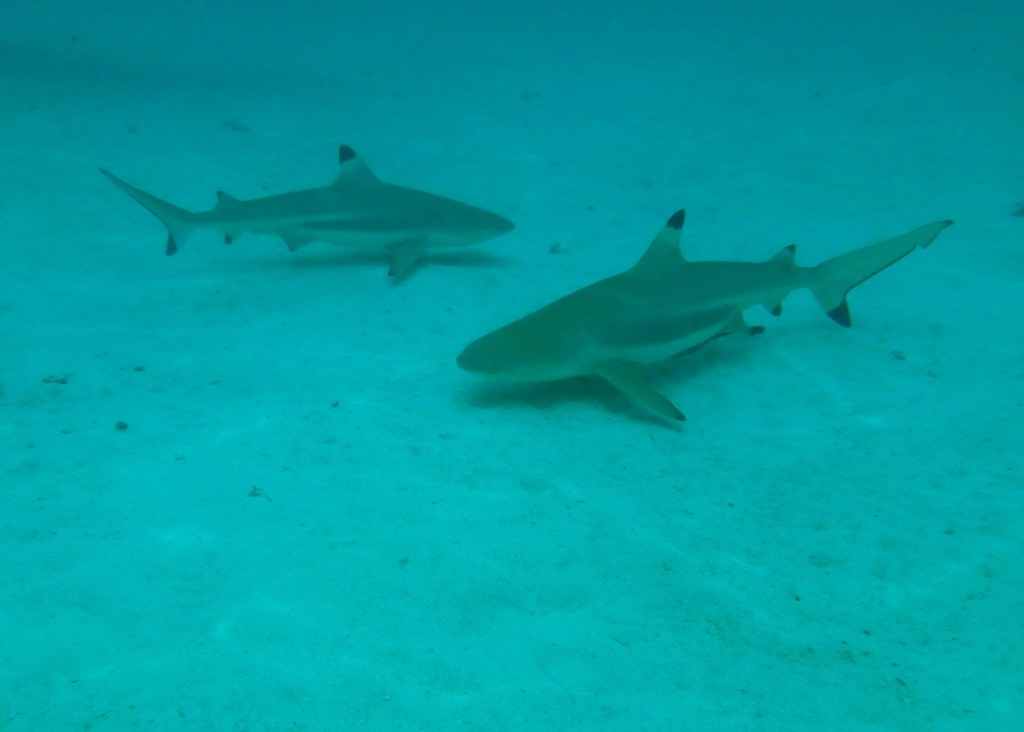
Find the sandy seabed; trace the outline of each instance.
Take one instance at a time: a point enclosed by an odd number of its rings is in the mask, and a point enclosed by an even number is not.
[[[193,2],[128,8],[114,2],[13,4],[0,28],[0,221],[4,247],[0,286],[0,730],[986,730],[1024,729],[1024,613],[1022,481],[1024,202],[1024,13],[992,1],[837,11],[799,3],[739,3],[729,15],[713,4],[632,3],[386,4],[326,16],[304,0],[283,7]],[[595,380],[500,388],[459,372],[453,358],[468,341],[578,287],[631,266],[671,211],[688,208],[682,248],[690,259],[761,260],[793,242],[804,265],[941,218],[958,222],[935,242],[852,292],[853,329],[836,328],[805,292],[791,296],[780,319],[750,311],[767,332],[756,339],[721,339],[692,357],[652,369],[654,383],[690,416],[681,426],[647,414]],[[226,248],[211,231],[195,235],[173,259],[164,256],[161,224],[99,176],[97,165],[188,209],[208,209],[218,188],[244,198],[326,184],[336,175],[338,144],[352,144],[383,179],[462,199],[513,218],[516,232],[471,250],[433,252],[405,282],[389,282],[383,258],[320,243],[290,254],[278,239],[247,235]]]

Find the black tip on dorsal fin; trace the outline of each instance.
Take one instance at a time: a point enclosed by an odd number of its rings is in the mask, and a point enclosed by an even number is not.
[[[340,145],[338,155],[340,170],[333,185],[340,188],[349,188],[355,186],[367,186],[379,183],[379,179],[371,171],[362,158],[357,155],[353,148],[347,145]]]
[[[681,231],[685,218],[685,210],[680,209],[670,217],[663,228],[659,231],[634,267],[643,268],[675,266],[686,261],[680,250]]]
[[[216,192],[217,200],[216,208],[220,208],[229,207],[239,203],[238,199],[223,191],[219,190]]]
[[[666,224],[667,227],[676,230],[682,230],[685,220],[685,209],[680,209],[669,218]]]
[[[796,247],[793,243],[781,249],[774,255],[767,260],[767,262],[780,266],[788,270],[794,270],[797,268],[795,262],[795,255]]]

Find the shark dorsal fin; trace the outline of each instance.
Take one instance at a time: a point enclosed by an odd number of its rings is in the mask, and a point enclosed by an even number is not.
[[[217,198],[216,209],[222,209],[239,203],[239,199],[238,199],[223,191],[217,191],[216,194]]]
[[[796,246],[791,244],[778,251],[775,255],[771,257],[768,261],[784,267],[787,269],[796,269],[795,258]]]
[[[333,186],[342,188],[356,186],[365,186],[379,183],[379,179],[375,175],[356,153],[352,148],[346,145],[341,145],[339,149],[339,162],[341,169]]]
[[[685,219],[685,210],[681,209],[670,217],[665,226],[656,236],[633,269],[660,269],[680,264],[686,261],[681,252],[680,247],[681,232]]]

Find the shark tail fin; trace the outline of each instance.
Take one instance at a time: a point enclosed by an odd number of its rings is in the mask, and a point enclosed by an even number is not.
[[[835,257],[806,270],[808,277],[807,286],[821,306],[832,319],[843,327],[850,327],[851,321],[846,296],[850,290],[904,257],[916,248],[926,248],[946,228],[954,223],[948,219],[929,224],[897,237],[872,244]]]
[[[174,205],[141,190],[125,182],[105,169],[100,168],[100,172],[104,174],[114,185],[126,193],[159,219],[168,228],[168,237],[166,251],[167,256],[175,254],[180,246],[188,237],[196,227],[195,214]]]

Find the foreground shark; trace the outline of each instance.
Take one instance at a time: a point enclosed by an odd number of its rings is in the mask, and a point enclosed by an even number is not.
[[[399,277],[407,273],[427,247],[458,247],[476,244],[511,231],[515,227],[510,221],[496,214],[434,194],[381,182],[351,148],[343,144],[339,150],[340,173],[332,185],[248,200],[240,200],[220,191],[216,207],[206,212],[189,212],[132,186],[106,170],[100,169],[113,183],[156,216],[168,228],[166,255],[173,255],[195,228],[212,228],[223,232],[228,244],[241,233],[278,234],[292,252],[315,240],[386,251],[392,259],[389,275]]]
[[[643,365],[693,353],[715,338],[730,334],[757,334],[764,329],[746,326],[743,310],[759,304],[779,316],[783,299],[795,289],[808,288],[832,320],[847,328],[851,324],[846,295],[853,288],[921,246],[926,247],[953,221],[937,221],[905,234],[840,255],[814,267],[799,267],[794,262],[795,246],[788,246],[763,263],[689,262],[681,255],[679,243],[686,212],[676,212],[632,269],[583,288],[471,343],[458,357],[457,364],[468,372],[520,382],[545,382],[583,375],[597,375],[638,403],[667,418],[685,420],[684,414],[646,382]]]

